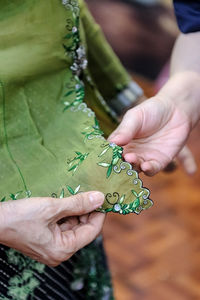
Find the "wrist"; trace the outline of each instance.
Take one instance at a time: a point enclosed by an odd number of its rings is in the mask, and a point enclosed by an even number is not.
[[[158,95],[163,101],[167,100],[172,102],[175,108],[179,109],[185,115],[188,120],[189,125],[192,129],[200,119],[200,74],[194,72],[188,71],[184,71],[186,72],[182,72],[174,74],[158,93]]]

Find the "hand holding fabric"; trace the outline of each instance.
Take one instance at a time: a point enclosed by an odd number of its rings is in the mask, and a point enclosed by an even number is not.
[[[154,97],[146,101],[140,105],[128,111],[125,115],[120,125],[112,134],[109,138],[109,141],[124,147],[124,157],[126,161],[133,164],[135,168],[142,171],[147,175],[151,176],[154,175],[166,167],[183,148],[193,127],[197,121],[198,117],[191,113],[195,107],[191,109],[188,104],[188,99],[192,98],[194,100],[195,96],[190,94],[194,91],[190,88],[187,89],[188,77],[184,75],[173,77],[160,92]],[[190,154],[188,155],[187,150],[183,150],[184,152],[180,153],[181,158],[185,152],[187,158],[185,164],[190,166],[191,172],[196,171],[195,163]],[[186,94],[181,94],[180,90],[185,83]]]
[[[36,198],[22,199],[14,201],[10,201],[2,203],[0,209],[0,242],[5,245],[15,249],[32,258],[44,264],[51,266],[56,266],[68,259],[77,251],[93,241],[101,231],[105,217],[104,213],[92,212],[103,204],[104,196],[101,192],[88,192],[86,193],[81,193],[71,197],[61,199],[53,198]]]

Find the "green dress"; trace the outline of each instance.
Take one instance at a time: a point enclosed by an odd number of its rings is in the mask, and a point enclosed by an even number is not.
[[[142,183],[133,167],[122,160],[123,149],[117,145],[108,143],[103,136],[103,130],[111,126],[116,115],[109,104],[129,84],[131,80],[105,41],[99,27],[95,24],[84,3],[73,0],[0,0],[0,158],[0,180],[1,184],[0,201],[16,200],[24,197],[39,196],[65,197],[89,190],[101,190],[105,195],[105,201],[100,211],[105,212],[113,212],[123,214],[134,212],[138,214],[143,210],[152,206],[148,190],[142,187]],[[0,246],[0,299],[94,299],[113,299],[101,243],[98,239],[77,254],[70,260],[57,268],[49,268],[25,257],[12,249]],[[100,128],[98,119],[102,120]]]

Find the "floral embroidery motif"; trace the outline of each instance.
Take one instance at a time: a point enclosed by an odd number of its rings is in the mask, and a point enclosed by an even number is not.
[[[67,29],[71,31],[71,32],[66,35],[65,38],[66,40],[72,39],[71,45],[67,46],[63,45],[64,48],[66,52],[66,55],[70,55],[73,59],[73,63],[70,68],[72,71],[76,83],[75,86],[75,93],[76,95],[75,100],[74,99],[71,103],[67,101],[63,101],[65,106],[64,111],[70,108],[76,107],[83,102],[84,96],[85,96],[84,85],[82,81],[79,78],[83,70],[87,69],[88,62],[86,57],[86,53],[84,45],[80,45],[79,26],[79,11],[78,2],[73,0],[63,0],[62,2],[64,6],[72,11],[72,13],[74,24],[67,22]],[[64,96],[65,97],[69,97],[70,95],[74,93],[74,87],[73,89],[67,92]]]
[[[111,194],[110,193],[106,195],[106,201],[113,207],[103,210],[106,212],[115,212],[125,215],[133,212],[137,214],[138,214],[138,209],[140,205],[140,198],[144,192],[145,191],[141,191],[138,195],[135,190],[131,190],[132,194],[134,195],[136,199],[132,202],[128,204],[124,203],[125,198],[126,196],[125,194],[120,197],[120,195],[116,192],[113,193],[113,195]],[[109,200],[113,198],[112,197],[117,198],[116,202],[113,203]]]
[[[84,141],[85,140],[90,140],[94,138],[100,138],[104,139],[102,135],[105,133],[100,129],[99,123],[96,117],[94,119],[95,123],[92,127],[92,125],[86,127],[83,132],[81,132],[85,137]]]
[[[75,90],[76,97],[75,98],[71,103],[67,101],[64,102],[65,107],[64,110],[64,111],[70,108],[72,110],[82,103],[85,95],[84,89],[84,85],[82,83],[77,77],[75,77],[76,81]],[[69,97],[73,92],[74,94],[74,90],[71,90],[65,94],[64,97]]]
[[[73,171],[74,174],[78,168],[88,156],[90,154],[88,153],[83,154],[80,152],[74,152],[78,155],[71,160],[68,160],[67,164],[68,162],[70,169],[69,167],[68,172]]]
[[[75,50],[74,55],[74,61],[72,66],[70,67],[74,74],[78,76],[80,76],[80,75],[82,71],[83,70],[87,68],[88,62],[86,58],[86,52],[84,46],[80,45],[82,46],[77,47],[79,48]]]
[[[72,187],[68,186],[67,187],[68,190],[71,195],[75,195],[79,193],[80,192],[80,188],[81,186],[80,185],[78,186],[74,189]]]
[[[62,4],[64,5],[66,9],[71,10],[73,14],[74,19],[75,18],[79,16],[80,9],[79,8],[78,1],[76,0],[62,0]]]
[[[75,195],[81,192],[80,189],[81,186],[80,185],[78,186],[74,189],[71,187],[67,185],[66,186],[66,187],[68,191],[70,194],[71,195]],[[59,198],[61,199],[65,197],[65,189],[64,187],[61,191]],[[51,197],[56,198],[58,198],[58,195],[56,193],[52,193],[51,196]]]
[[[100,157],[101,157],[110,149],[112,149],[113,153],[111,163],[103,162],[98,163],[99,166],[103,167],[108,168],[107,172],[106,177],[109,178],[113,170],[113,167],[118,163],[119,159],[121,159],[122,158],[123,148],[113,143],[103,145],[104,149],[99,156]]]
[[[17,200],[20,195],[23,197],[22,194],[26,197],[30,198],[32,193],[30,192],[32,191],[20,191],[14,194],[13,193],[9,194],[9,198],[6,198],[6,196],[1,199],[0,202],[5,202],[11,200]]]
[[[83,111],[82,112],[87,114],[89,118],[90,117],[95,117],[95,113],[89,108],[88,108],[86,103],[82,103],[77,107],[75,107],[71,108],[71,111],[75,112],[79,112]]]
[[[51,196],[52,198],[60,198],[60,199],[64,198],[65,194],[64,188],[63,188],[60,193],[60,196],[58,197],[59,196],[55,193],[52,193]]]

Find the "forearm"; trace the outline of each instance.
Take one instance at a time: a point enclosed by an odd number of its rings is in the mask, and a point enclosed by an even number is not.
[[[181,34],[177,40],[173,52],[171,62],[171,77],[165,86],[161,89],[160,93],[172,99],[175,105],[180,107],[186,114],[192,128],[194,127],[200,118],[200,32],[185,35]]]
[[[194,72],[199,75],[200,75],[200,32],[195,32],[197,33],[181,34],[179,36],[175,44],[171,60],[171,75],[181,72],[189,71]]]

